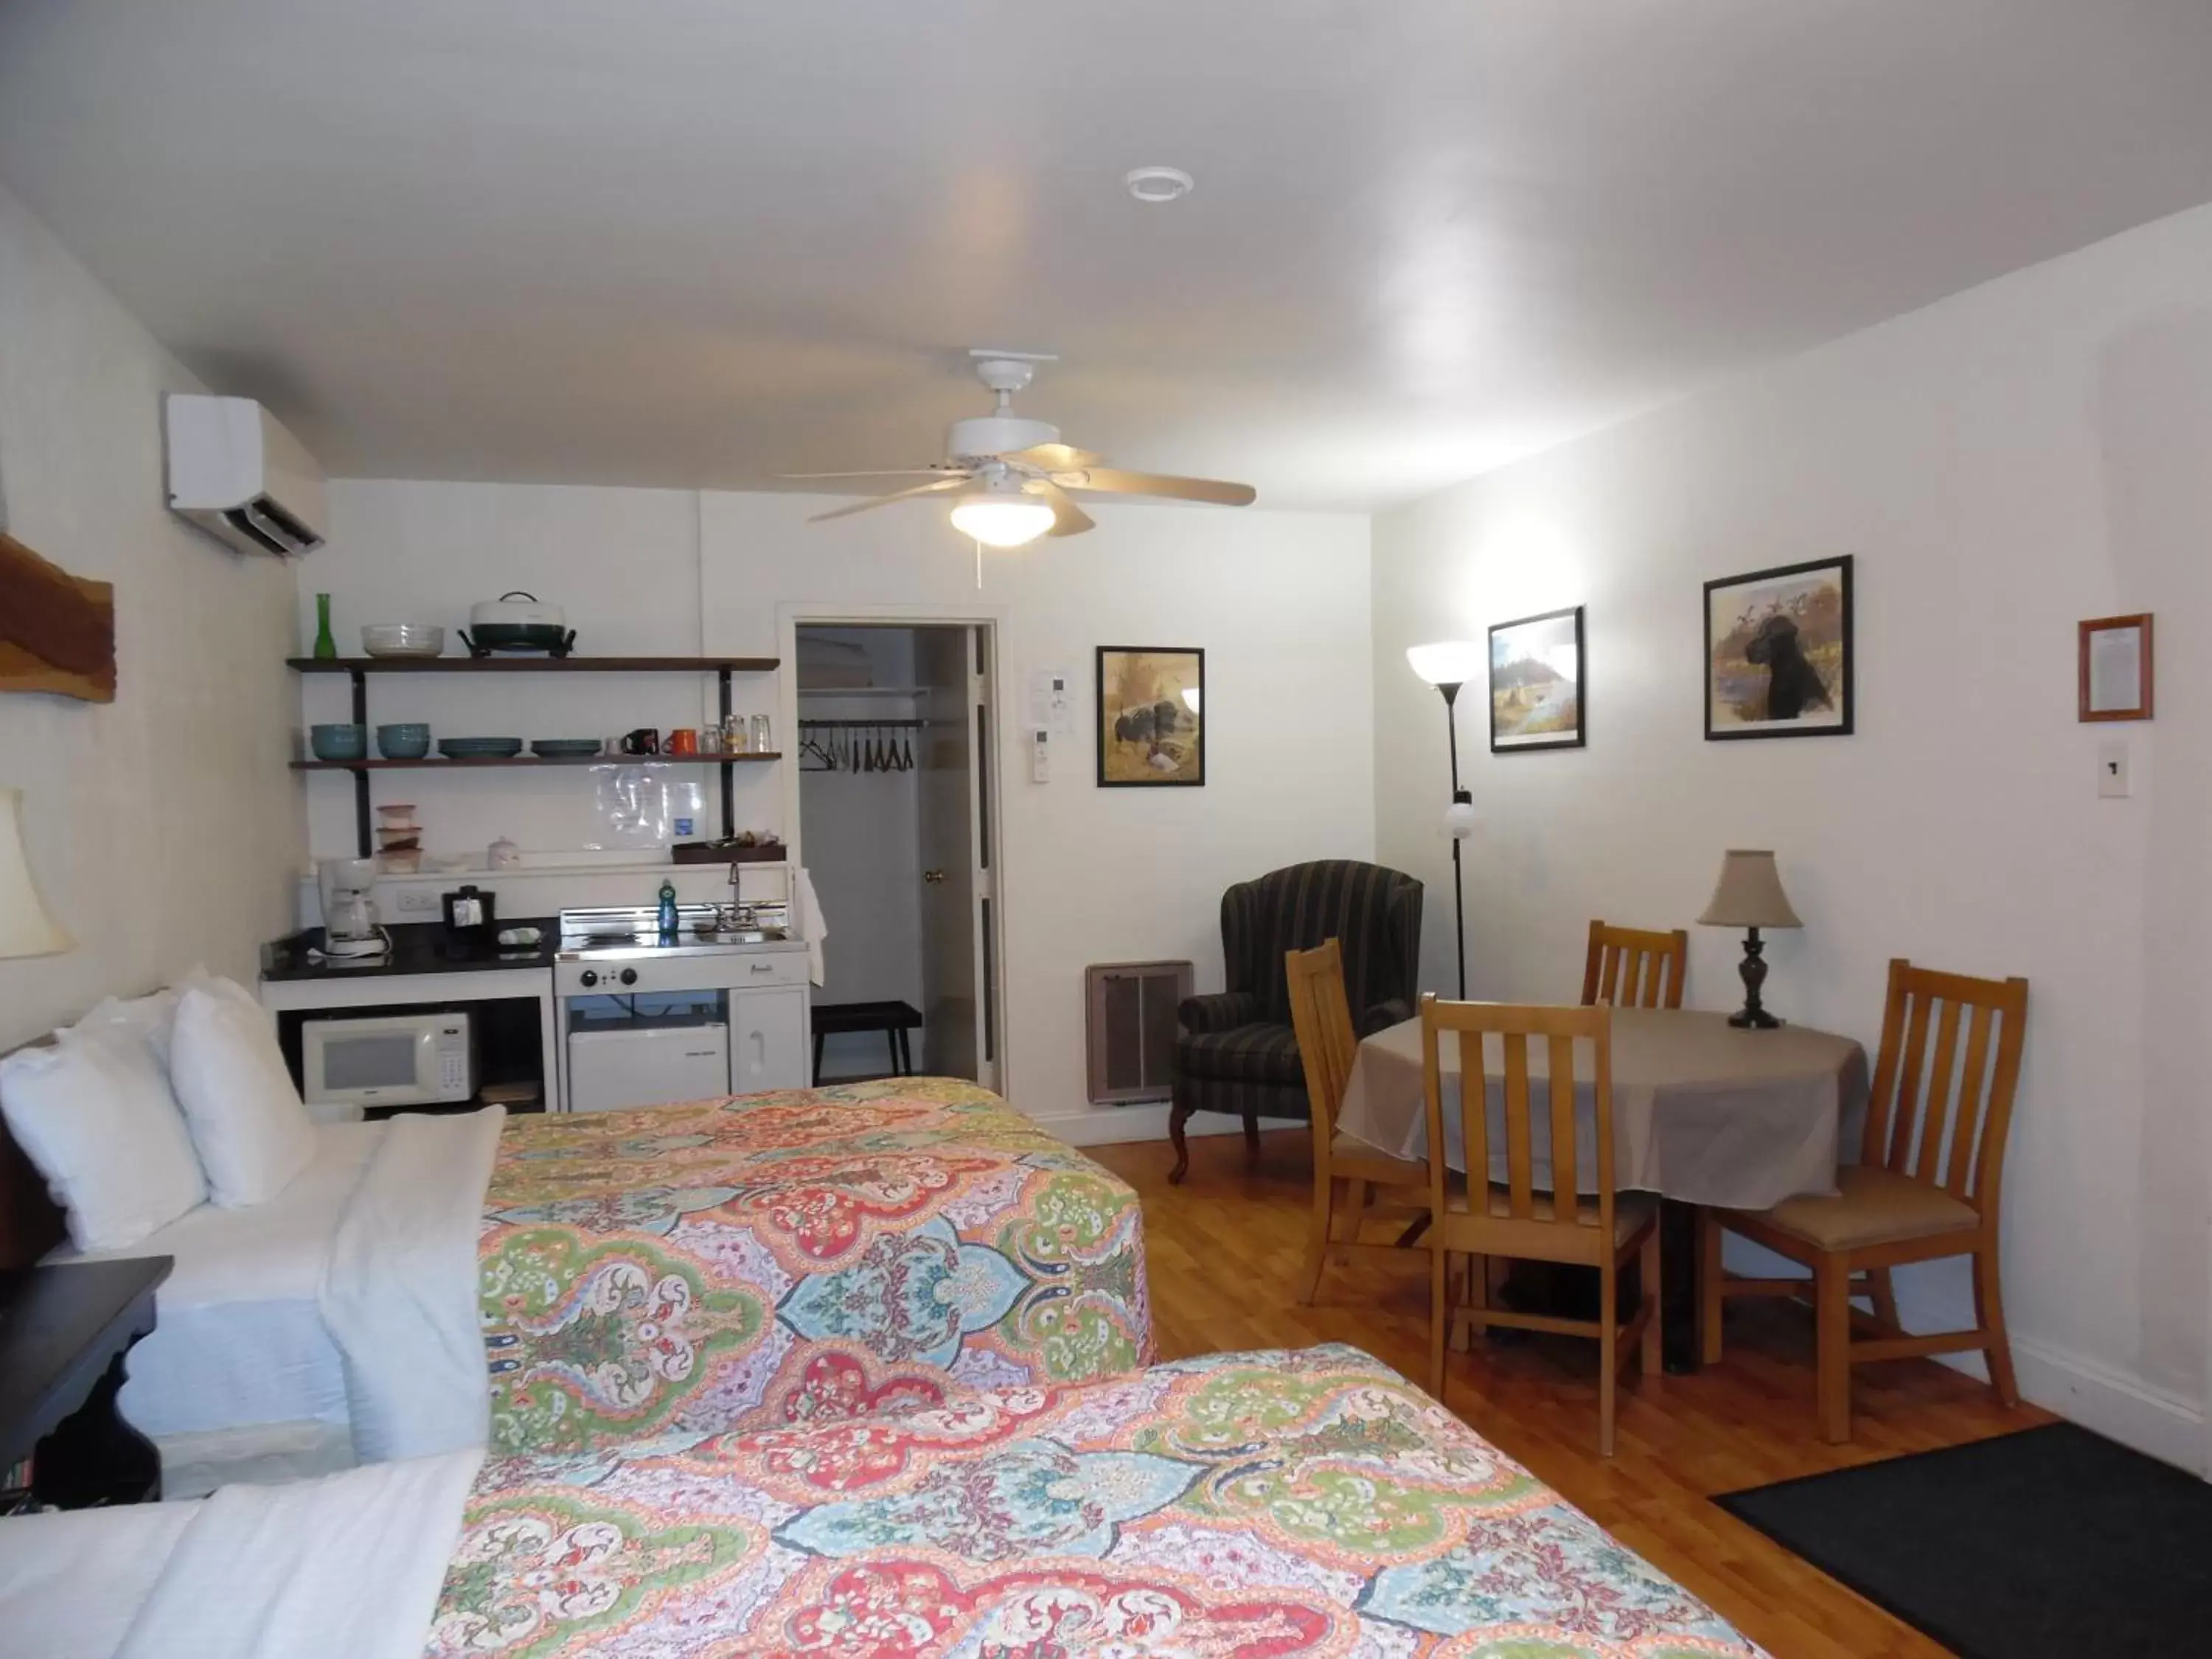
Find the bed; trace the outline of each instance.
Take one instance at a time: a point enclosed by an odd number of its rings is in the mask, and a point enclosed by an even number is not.
[[[198,1210],[131,1250],[178,1257],[155,1332],[134,1352],[122,1409],[162,1446],[173,1492],[204,1490],[216,1479],[299,1474],[487,1443],[497,1453],[584,1451],[643,1436],[719,1431],[928,1407],[950,1389],[1073,1382],[1138,1369],[1153,1357],[1139,1206],[1134,1191],[988,1092],[957,1079],[902,1079],[635,1111],[502,1120],[497,1111],[325,1127],[314,1165],[277,1200],[246,1211]]]
[[[1024,1653],[1468,1656],[1674,1659],[1759,1652],[1726,1623],[1400,1377],[1356,1349],[1327,1346],[1302,1352],[1212,1355],[1100,1382],[953,1393],[934,1407],[898,1417],[712,1437],[678,1449],[648,1443],[562,1458],[448,1457],[380,1466],[292,1488],[229,1487],[181,1525],[107,1511],[0,1522],[0,1627],[35,1632],[54,1659],[108,1659],[184,1650],[247,1659],[312,1649],[328,1656],[507,1653],[537,1659],[691,1659],[775,1653],[881,1656]]]

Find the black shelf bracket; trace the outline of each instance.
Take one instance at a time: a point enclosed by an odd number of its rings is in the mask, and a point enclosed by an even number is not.
[[[370,776],[367,769],[358,769],[353,772],[358,855],[364,859],[373,855]],[[356,668],[350,672],[352,722],[362,730],[365,746],[368,738],[367,675]]]

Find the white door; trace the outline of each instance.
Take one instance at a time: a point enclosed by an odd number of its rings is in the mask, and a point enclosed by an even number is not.
[[[980,630],[972,627],[934,626],[916,629],[917,684],[927,688],[917,763],[921,853],[924,1072],[996,1085],[994,1030],[990,1026],[989,956],[983,909],[988,899],[991,825],[988,818],[988,682],[977,653]]]
[[[568,1046],[571,1110],[578,1111],[638,1108],[666,1103],[719,1099],[731,1091],[730,1030],[726,1024],[685,1025],[572,1033]]]
[[[808,1028],[808,992],[803,986],[733,992],[732,1049],[732,1091],[738,1094],[807,1088],[811,1082]]]

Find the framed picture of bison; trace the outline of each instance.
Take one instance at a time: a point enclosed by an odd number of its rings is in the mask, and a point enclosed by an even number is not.
[[[1712,580],[1705,584],[1705,735],[1708,740],[1850,734],[1853,730],[1855,692],[1853,659],[1853,558],[1844,556]]]
[[[1103,787],[1201,786],[1205,783],[1204,695],[1205,653],[1196,648],[1101,647],[1097,649],[1098,731],[1097,784]]]
[[[1491,745],[1492,752],[1580,747],[1584,744],[1582,684],[1583,612],[1579,606],[1490,627]]]

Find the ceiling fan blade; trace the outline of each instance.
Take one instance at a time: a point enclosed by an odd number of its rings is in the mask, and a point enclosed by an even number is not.
[[[1066,488],[1158,496],[1211,502],[1228,506],[1247,506],[1255,501],[1257,492],[1249,484],[1092,467],[1055,472],[1054,482]]]
[[[1078,449],[1062,443],[1050,442],[1002,455],[1000,459],[1035,466],[1054,472],[1089,468],[1098,464],[1103,458],[1093,453]]]
[[[790,473],[775,475],[783,480],[817,480],[877,477],[944,477],[951,470],[941,465],[912,469]]]
[[[1059,486],[1046,479],[1031,479],[1024,486],[1024,492],[1038,496],[1053,507],[1055,521],[1047,534],[1054,537],[1063,537],[1081,533],[1095,527],[1095,521]]]
[[[808,522],[821,522],[849,515],[908,498],[962,487],[969,483],[967,474],[963,473],[939,478],[933,482],[811,516]]]

